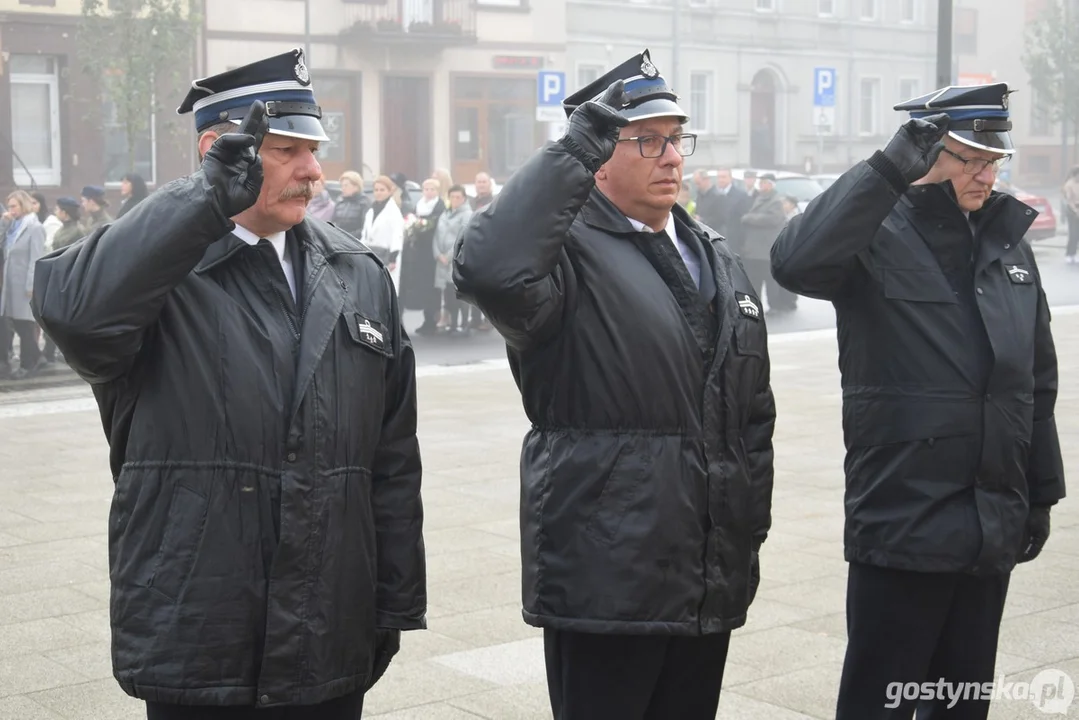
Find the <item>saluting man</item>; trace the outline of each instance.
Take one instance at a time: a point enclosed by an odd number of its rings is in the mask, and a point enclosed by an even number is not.
[[[108,441],[115,488],[109,531],[114,675],[126,693],[145,700],[149,719],[355,720],[361,713],[364,694],[379,678],[399,646],[400,631],[424,628],[426,600],[413,350],[401,327],[396,295],[385,267],[349,234],[304,215],[313,182],[322,175],[315,154],[325,136],[302,51],[296,50],[195,82],[178,112],[194,112],[202,168],[166,185],[111,225],[39,263],[35,277],[34,312],[67,360],[94,389]]]
[[[838,702],[838,720],[911,718],[913,702],[892,703],[888,685],[928,682],[987,683],[993,680],[999,627],[1011,573],[1016,563],[1036,559],[1049,535],[1050,507],[1066,495],[1054,410],[1057,392],[1057,364],[1046,298],[1032,249],[1023,238],[1036,213],[1012,196],[992,191],[998,170],[1013,155],[1006,83],[972,87],[948,87],[895,106],[912,114],[884,150],[857,164],[789,223],[772,248],[774,278],[793,292],[833,302],[837,316],[846,447],[845,552],[848,562],[848,645]],[[918,719],[987,717],[989,699],[965,699],[949,710],[949,698],[938,698],[919,707]]]
[[[759,581],[758,552],[770,528],[775,408],[770,387],[766,331],[759,300],[739,262],[719,235],[695,222],[678,203],[684,157],[693,153],[696,137],[686,131],[687,115],[645,50],[567,99],[568,129],[564,137],[543,147],[506,183],[497,202],[476,215],[460,241],[454,263],[455,285],[484,312],[504,338],[531,425],[520,460],[524,620],[543,629],[550,699],[556,720],[714,720],[731,632],[744,624]]]

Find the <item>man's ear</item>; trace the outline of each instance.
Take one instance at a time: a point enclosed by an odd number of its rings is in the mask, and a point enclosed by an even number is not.
[[[607,168],[606,163],[597,170],[594,176],[597,181],[606,181],[608,176]]]
[[[204,157],[210,148],[219,136],[218,134],[212,131],[208,131],[200,135],[198,142],[198,149],[200,161]]]

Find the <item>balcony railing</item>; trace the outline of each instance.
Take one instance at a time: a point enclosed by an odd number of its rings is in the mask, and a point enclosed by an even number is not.
[[[354,36],[388,41],[411,42],[440,42],[450,44],[471,43],[476,41],[476,13],[474,0],[347,0],[346,11],[346,33]]]

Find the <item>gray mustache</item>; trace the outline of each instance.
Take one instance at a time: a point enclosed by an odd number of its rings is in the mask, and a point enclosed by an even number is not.
[[[280,201],[285,201],[301,197],[309,201],[313,196],[313,183],[306,183],[302,185],[288,188],[281,193],[279,197]]]

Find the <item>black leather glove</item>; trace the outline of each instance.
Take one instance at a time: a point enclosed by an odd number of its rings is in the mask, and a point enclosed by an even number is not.
[[[908,185],[926,176],[935,163],[944,146],[943,139],[949,126],[950,118],[945,114],[937,114],[921,119],[910,119],[901,127],[883,151],[883,155],[891,162],[903,177]]]
[[[374,659],[371,677],[367,689],[368,690],[378,682],[387,670],[391,661],[400,649],[400,641],[401,631],[396,629],[376,628]]]
[[[1030,506],[1019,563],[1028,562],[1038,557],[1050,534],[1050,506]]]
[[[203,157],[202,170],[213,190],[213,199],[224,217],[231,218],[249,208],[257,201],[263,183],[263,168],[258,153],[269,126],[264,103],[256,99],[252,104],[238,132],[219,136]]]
[[[755,598],[760,582],[760,569],[759,552],[755,550],[751,554],[751,567],[749,583],[749,604],[751,604]]]
[[[588,101],[576,108],[570,116],[566,132],[561,143],[594,173],[613,155],[618,139],[620,129],[628,124],[628,120],[620,115],[618,111],[628,102],[623,80],[615,80],[598,99]]]

